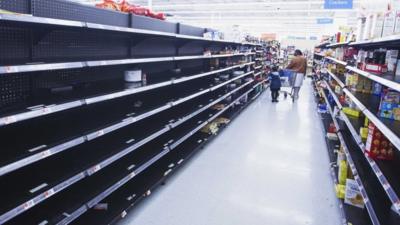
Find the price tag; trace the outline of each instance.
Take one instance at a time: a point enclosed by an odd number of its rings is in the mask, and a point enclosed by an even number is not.
[[[17,122],[17,118],[14,116],[7,116],[9,117],[5,117],[4,122],[4,124],[8,125],[6,124],[8,124]]]
[[[130,179],[137,175],[134,173],[136,172],[133,172],[129,174],[129,177]]]
[[[18,67],[12,66],[11,66],[6,66],[5,69],[6,73],[11,73],[20,71],[18,69]]]
[[[105,131],[104,133],[104,130],[101,130],[97,132],[97,137],[99,137],[103,135],[104,135]]]
[[[24,203],[23,207],[25,211],[26,210],[33,207],[35,204],[33,200],[31,200],[25,203]]]
[[[101,167],[98,163],[97,165],[91,168],[90,170],[90,174],[91,174],[95,173],[101,169]]]
[[[52,154],[50,150],[45,150],[47,151],[43,151],[41,154],[41,157],[42,159],[47,157],[51,155]]]
[[[384,183],[383,186],[385,190],[388,190],[390,187],[391,186],[387,183]]]
[[[127,214],[128,213],[124,210],[121,214],[121,218],[124,218]]]
[[[54,195],[55,192],[53,188],[50,189],[44,193],[44,195],[47,199],[48,198],[53,195]]]
[[[50,107],[44,107],[42,110],[42,111],[44,114],[48,114],[53,112],[53,109]]]

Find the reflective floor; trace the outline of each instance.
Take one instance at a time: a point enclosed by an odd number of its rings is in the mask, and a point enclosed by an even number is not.
[[[333,190],[333,185],[329,172],[329,162],[321,124],[313,98],[311,84],[307,81],[300,92],[300,100],[293,104],[289,99],[283,100],[281,95],[279,103],[271,103],[269,90],[267,91],[234,120],[230,126],[200,152],[168,181],[166,185],[159,188],[152,195],[120,221],[119,225],[294,225],[298,224],[329,225],[336,225],[340,224],[339,212]]]

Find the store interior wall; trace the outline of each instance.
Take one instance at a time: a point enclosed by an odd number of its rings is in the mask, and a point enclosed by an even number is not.
[[[303,51],[311,51],[319,42],[319,40],[310,40],[292,39],[282,39],[281,42],[281,47],[282,45],[285,49],[288,46],[294,46],[298,49],[302,50]]]

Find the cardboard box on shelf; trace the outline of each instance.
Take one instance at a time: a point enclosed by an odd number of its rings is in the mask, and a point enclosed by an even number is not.
[[[383,37],[391,35],[394,33],[396,19],[396,15],[395,12],[391,11],[392,12],[387,12],[385,15],[383,30],[382,35]]]
[[[363,198],[359,189],[359,187],[356,181],[352,179],[347,179],[346,182],[346,186],[344,202],[347,204],[361,208],[364,208],[364,203]]]
[[[368,127],[368,135],[365,147],[365,149],[367,153],[371,158],[385,160],[391,160],[394,158],[394,154],[395,148],[391,142],[381,133],[373,123],[370,123]]]
[[[400,93],[398,92],[391,91],[383,95],[383,96],[380,103],[379,112],[379,116],[383,118],[392,119],[400,119],[399,117],[400,99]]]
[[[384,24],[384,20],[385,18],[383,13],[376,13],[374,16],[372,32],[372,38],[378,38],[382,37],[383,30]]]
[[[396,68],[397,60],[399,53],[399,51],[397,50],[387,50],[386,53],[385,62],[387,66],[387,71],[392,72],[394,72]],[[400,21],[399,22],[400,24]]]

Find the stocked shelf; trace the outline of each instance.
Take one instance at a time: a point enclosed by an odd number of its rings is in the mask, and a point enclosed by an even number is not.
[[[340,114],[341,118],[344,122],[349,130],[348,135],[354,139],[354,145],[359,149],[352,154],[359,154],[359,162],[361,159],[365,162],[362,168],[368,168],[368,170],[371,170],[371,174],[379,181],[380,188],[383,194],[376,197],[375,204],[376,204],[375,208],[377,207],[381,208],[382,205],[387,205],[385,198],[387,198],[392,205],[388,206],[389,210],[384,209],[380,209],[381,221],[383,217],[384,218],[388,219],[388,222],[382,224],[396,224],[400,218],[398,215],[393,215],[389,216],[391,209],[398,213],[399,213],[399,199],[396,193],[398,193],[400,190],[397,184],[398,176],[393,176],[393,171],[397,171],[396,167],[393,165],[397,162],[377,162],[370,158],[364,153],[365,149],[365,146],[358,132],[362,126],[363,122],[358,118],[353,118],[341,112]],[[375,181],[369,177],[372,176],[368,176],[368,184],[372,183]],[[382,165],[387,168],[384,172],[378,165]],[[337,95],[334,92],[330,91],[331,96]],[[352,93],[347,90],[345,88],[345,93]],[[390,176],[391,178],[387,180],[386,176]],[[340,102],[336,102],[337,105]],[[349,138],[344,135],[346,138]]]
[[[326,47],[330,48],[334,48],[346,46],[350,44],[352,42],[338,42],[340,43],[335,43],[327,45]]]
[[[347,64],[347,62],[342,61],[332,57],[326,57],[326,59],[330,60],[341,65],[346,66]]]
[[[354,42],[349,44],[350,46],[365,47],[375,47],[377,48],[382,46],[387,48],[390,47],[398,47],[398,45],[400,42],[400,35],[391,35],[385,37],[377,38],[369,40],[361,41]]]
[[[395,80],[394,74],[390,74],[382,76],[380,76],[367,72],[351,66],[347,66],[346,69],[368,78],[374,81],[393,89],[393,90],[400,91],[400,83],[399,85],[400,80]]]
[[[330,92],[329,90],[325,90],[321,92],[327,106],[330,117],[327,119],[323,120],[324,124],[325,131],[327,132],[330,121],[332,121],[336,128],[339,141],[333,141],[326,138],[330,159],[332,164],[335,165],[336,163],[337,157],[334,152],[335,145],[340,143],[343,147],[345,154],[351,170],[362,194],[363,199],[367,212],[366,212],[359,208],[345,204],[342,200],[339,199],[339,207],[342,212],[343,217],[342,222],[343,224],[347,224],[347,222],[358,225],[371,224],[380,224],[373,207],[365,190],[364,185],[361,181],[358,175],[357,167],[355,165],[352,157],[350,154],[350,150],[344,138],[342,132],[344,132],[341,127],[336,117],[337,117],[336,113],[334,109],[334,105],[330,104],[327,96]],[[339,184],[337,178],[338,176],[338,170],[337,165],[331,167],[331,174],[335,185]]]

